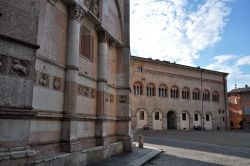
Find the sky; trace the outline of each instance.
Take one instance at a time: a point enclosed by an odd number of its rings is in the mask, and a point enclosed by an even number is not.
[[[135,56],[164,60],[180,64],[194,66],[199,66],[202,68],[229,73],[228,77],[228,90],[234,89],[236,83],[238,88],[243,87],[247,84],[250,86],[250,0],[130,0],[130,12],[131,54]]]

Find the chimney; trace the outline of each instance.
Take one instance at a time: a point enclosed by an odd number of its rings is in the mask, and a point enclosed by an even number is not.
[[[237,89],[237,84],[235,84],[235,89]]]

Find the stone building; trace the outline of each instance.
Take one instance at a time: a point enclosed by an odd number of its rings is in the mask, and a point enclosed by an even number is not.
[[[0,0],[0,165],[66,165],[83,165],[125,151],[131,151],[129,100],[129,61],[130,57],[129,24],[129,0]]]
[[[229,109],[230,119],[231,129],[250,129],[250,86],[249,88],[247,84],[244,88],[236,88],[228,92],[228,97]]]
[[[153,60],[150,58],[143,58],[132,56],[131,59],[130,71],[131,79],[130,83],[131,91],[130,100],[132,119],[132,129],[139,129],[146,125],[151,129],[156,130],[176,129],[181,130],[189,130],[195,127],[207,130],[218,129],[225,129],[229,127],[229,118],[227,110],[227,73],[220,72],[203,69],[199,67],[193,67],[181,65],[167,61]]]

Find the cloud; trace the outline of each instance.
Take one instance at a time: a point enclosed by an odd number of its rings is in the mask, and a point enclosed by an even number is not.
[[[227,0],[207,0],[204,2],[192,6],[185,0],[133,0],[131,3],[131,53],[136,56],[149,57],[165,60],[175,61],[182,64],[193,65],[193,61],[199,58],[199,52],[207,48],[212,46],[222,39],[220,36],[227,21],[227,17],[230,13],[230,9],[227,4],[228,4]]]
[[[244,65],[249,65],[250,67],[250,56],[246,56],[228,55],[221,55],[214,57],[214,59],[215,62],[205,67],[207,69],[220,71],[229,73],[228,78],[228,89],[230,90],[234,88],[234,84],[237,84],[238,87],[244,87],[245,85],[250,83],[250,74],[246,74],[243,72],[242,71],[242,67],[246,66]]]

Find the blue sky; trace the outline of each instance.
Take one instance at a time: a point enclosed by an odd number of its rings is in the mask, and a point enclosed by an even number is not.
[[[200,66],[203,68],[230,73],[228,77],[228,90],[233,89],[235,82],[238,87],[243,87],[247,84],[250,85],[250,0],[131,0],[131,51],[132,55],[144,57],[150,57],[154,59],[168,60],[176,63],[194,66]]]

